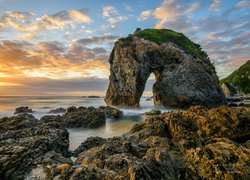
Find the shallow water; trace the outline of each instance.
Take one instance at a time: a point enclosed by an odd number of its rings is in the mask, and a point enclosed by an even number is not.
[[[135,124],[143,121],[144,117],[144,113],[153,109],[159,109],[163,111],[170,111],[162,107],[154,107],[152,101],[146,101],[146,97],[142,97],[140,102],[141,106],[140,108],[127,109],[119,108],[124,112],[124,117],[118,120],[107,120],[106,125],[102,127],[94,129],[88,129],[78,128],[68,129],[70,137],[69,136],[70,144],[69,150],[73,150],[78,147],[81,143],[89,137],[94,136],[98,136],[107,138],[122,135],[128,132]],[[96,98],[74,97],[69,97],[0,97],[0,118],[8,116],[12,116],[16,108],[22,106],[27,106],[36,112],[32,114],[39,119],[45,115],[52,115],[47,113],[49,111],[53,109],[61,107],[66,108],[73,106],[79,107],[80,106],[92,106],[97,107],[106,105],[103,98]]]

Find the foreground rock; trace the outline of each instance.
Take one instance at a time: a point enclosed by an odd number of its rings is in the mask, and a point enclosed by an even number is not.
[[[68,154],[68,148],[69,144],[68,137],[68,131],[60,127],[60,124],[55,123],[51,123],[28,128],[23,128],[19,130],[9,130],[5,132],[0,134],[0,177],[3,179],[23,179],[27,175],[32,174],[31,172],[40,167],[55,167],[59,164],[65,163],[69,165],[73,163],[70,159],[66,158]],[[46,172],[49,173],[49,171]]]
[[[136,107],[139,106],[139,102],[145,88],[146,82],[151,73],[155,73],[156,81],[153,86],[153,96],[155,104],[174,107],[185,107],[193,105],[200,105],[212,107],[226,104],[225,97],[219,86],[219,81],[214,68],[206,53],[202,51],[200,45],[194,43],[182,34],[166,29],[147,29],[138,31],[132,35],[120,39],[116,42],[109,59],[111,74],[109,80],[109,86],[106,94],[105,101],[108,105]]]
[[[14,114],[18,114],[29,113],[33,113],[32,109],[30,109],[27,107],[18,107],[18,109],[17,107],[14,113]]]
[[[77,159],[73,163],[68,157],[68,133],[57,123],[47,123],[30,128],[6,131],[0,135],[0,177],[7,179],[23,179],[23,177],[41,179],[142,179],[167,179],[171,180],[178,179],[249,179],[250,175],[249,171],[250,167],[250,113],[249,109],[234,109],[226,107],[221,107],[208,110],[200,106],[195,106],[186,111],[177,111],[164,113],[154,116],[148,116],[143,123],[135,125],[126,135],[107,139],[96,137],[89,138],[78,147],[72,154]],[[71,107],[67,113],[78,111],[80,109]]]
[[[127,135],[104,140],[101,138],[90,138],[79,147],[75,154],[79,154],[74,164],[63,177],[74,179],[174,179],[250,179],[249,168],[250,152],[249,148],[250,122],[249,110],[242,109],[238,110],[224,107],[208,110],[199,106],[192,108],[185,112],[180,111],[176,112],[163,113],[162,115],[148,117],[145,122],[134,126]]]

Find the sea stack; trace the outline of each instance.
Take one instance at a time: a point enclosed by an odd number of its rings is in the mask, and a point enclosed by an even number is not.
[[[116,42],[109,59],[110,67],[110,71],[109,86],[106,94],[105,101],[108,105],[131,107],[138,107],[142,95],[145,88],[145,84],[151,73],[155,74],[155,82],[153,86],[153,94],[154,104],[169,107],[187,107],[193,105],[202,105],[208,107],[214,107],[222,105],[226,103],[225,96],[219,86],[219,81],[214,68],[207,55],[202,49],[200,45],[194,43],[181,33],[166,29],[146,29],[142,30],[138,29],[133,35],[120,39]]]

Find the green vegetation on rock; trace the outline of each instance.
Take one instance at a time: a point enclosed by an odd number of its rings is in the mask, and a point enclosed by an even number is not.
[[[200,45],[193,42],[184,35],[182,33],[176,32],[172,30],[168,29],[146,29],[142,30],[137,30],[132,36],[131,33],[128,37],[119,39],[124,42],[131,42],[133,37],[134,36],[142,38],[157,43],[171,42],[173,43],[194,57],[200,58],[201,59],[208,58],[206,54],[202,49]]]
[[[230,75],[226,78],[221,80],[221,83],[227,83],[231,84],[236,87],[240,89],[243,93],[250,93],[250,78],[249,80],[250,74],[250,61],[249,59],[246,63],[241,66],[240,67],[240,68],[236,70]]]

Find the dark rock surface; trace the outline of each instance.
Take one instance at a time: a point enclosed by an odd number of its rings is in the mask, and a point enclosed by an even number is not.
[[[116,137],[104,140],[97,138],[89,139],[81,145],[77,152],[78,156],[72,167],[70,167],[67,173],[62,176],[73,179],[174,179],[247,179],[250,177],[249,170],[250,151],[248,146],[249,142],[249,126],[250,121],[249,110],[243,109],[234,109],[225,107],[215,108],[210,110],[197,106],[191,108],[187,111],[180,111],[165,113],[159,116],[151,116],[146,119],[144,123],[135,125],[127,135],[120,137]]]
[[[104,144],[104,143],[108,141],[104,138],[98,137],[91,137],[89,138],[82,143],[81,144],[78,148],[73,151],[73,156],[76,157],[82,152],[94,147]]]
[[[106,139],[98,137],[93,137],[89,138],[84,142],[72,153],[68,153],[68,132],[58,123],[44,123],[50,117],[44,118],[41,124],[16,130],[3,131],[0,135],[0,177],[7,179],[22,179],[25,177],[31,179],[118,179],[167,179],[171,180],[178,179],[249,179],[250,175],[249,171],[250,167],[250,110],[245,108],[239,108],[235,109],[223,106],[218,108],[209,109],[199,106],[195,106],[186,111],[178,111],[168,112],[153,116],[148,116],[143,123],[137,124],[124,136]],[[72,107],[68,109],[68,113],[74,113],[80,109]],[[73,162],[68,158],[70,154],[78,158]],[[55,118],[60,116],[52,116]]]
[[[61,113],[65,113],[66,111],[66,109],[64,108],[58,108],[56,109],[50,110],[48,113],[56,114]]]
[[[75,107],[72,107],[68,108],[66,113],[56,120],[59,122],[65,127],[69,127],[71,128],[75,127],[90,128],[94,128],[99,127],[105,125],[106,121],[105,114],[103,111],[99,111],[99,110],[93,107],[81,107],[77,108]]]
[[[14,114],[18,114],[29,113],[33,113],[32,109],[29,109],[29,107],[18,107],[18,109],[17,107],[14,113]]]
[[[108,106],[100,106],[97,110],[105,113],[106,118],[117,119],[121,118],[122,116],[123,118],[123,112],[116,108]]]
[[[160,115],[161,113],[161,111],[160,110],[156,110],[152,109],[152,110],[145,113],[145,115],[152,115],[150,116],[155,115]]]
[[[73,106],[68,108],[66,113],[61,116],[45,116],[40,119],[44,122],[51,122],[55,121],[59,123],[63,126],[69,128],[75,128],[73,127],[80,128],[78,127],[87,128],[96,128],[105,125],[106,121],[106,118],[117,119],[123,116],[123,112],[118,109],[112,107],[106,106],[100,106],[99,108],[89,107],[79,107],[77,108]]]
[[[191,41],[182,34],[169,30],[156,30],[146,29],[135,33],[135,34],[123,39],[118,40],[115,45],[109,59],[110,67],[110,71],[109,86],[106,95],[105,102],[109,105],[135,107],[139,106],[139,102],[145,87],[146,82],[151,73],[154,73],[156,80],[153,88],[154,104],[175,107],[184,107],[194,105],[201,105],[211,107],[222,105],[226,103],[224,95],[219,86],[219,81],[214,68],[207,56],[205,52],[202,51],[200,46]],[[158,36],[154,38],[154,34],[158,34],[161,38],[157,42]],[[189,49],[188,47],[193,47]]]
[[[0,175],[5,179],[22,179],[32,170],[39,166],[54,166],[59,163],[72,163],[71,160],[61,155],[67,156],[69,143],[67,130],[60,127],[60,124],[54,123],[50,123],[27,128],[22,128],[18,130],[9,130],[5,132],[0,134]]]
[[[11,117],[5,117],[1,119],[0,120],[0,132],[4,132],[10,130],[19,130],[17,129],[32,127],[37,125],[40,124],[39,120],[36,119],[33,115],[29,114],[19,114],[19,115]]]

